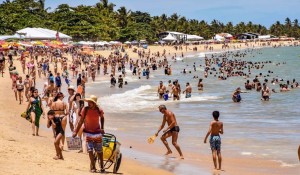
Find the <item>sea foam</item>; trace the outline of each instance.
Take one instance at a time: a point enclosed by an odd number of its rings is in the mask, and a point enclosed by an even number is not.
[[[113,113],[126,112],[144,112],[149,111],[156,110],[159,105],[163,103],[165,104],[176,103],[183,103],[196,102],[214,100],[220,99],[220,97],[214,96],[192,96],[192,98],[184,98],[184,93],[180,101],[174,101],[170,97],[168,101],[164,101],[159,99],[156,93],[156,87],[148,85],[144,85],[135,89],[129,90],[123,93],[117,94],[113,94],[109,96],[105,96],[101,98],[101,105],[104,109],[108,109],[109,111]]]

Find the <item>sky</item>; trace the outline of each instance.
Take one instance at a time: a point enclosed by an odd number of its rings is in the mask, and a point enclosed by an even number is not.
[[[174,13],[176,13],[181,16],[184,16],[188,19],[204,20],[210,23],[214,19],[224,23],[230,22],[236,24],[242,21],[246,23],[250,21],[255,24],[261,24],[267,27],[269,27],[278,20],[283,23],[287,16],[293,21],[295,19],[300,19],[300,11],[299,13],[300,0],[109,0],[109,2],[116,4],[115,10],[124,5],[129,10],[147,12],[152,15],[157,15],[159,16],[164,13],[169,16]],[[53,11],[59,4],[67,3],[71,6],[84,5],[94,5],[101,0],[46,0],[46,7],[51,7]]]

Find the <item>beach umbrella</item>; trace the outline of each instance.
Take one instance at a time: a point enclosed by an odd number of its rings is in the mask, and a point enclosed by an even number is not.
[[[131,44],[131,42],[127,41],[123,44]]]

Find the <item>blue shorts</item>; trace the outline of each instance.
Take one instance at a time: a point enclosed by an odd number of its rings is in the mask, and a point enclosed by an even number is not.
[[[87,151],[89,152],[93,152],[95,149],[95,152],[100,153],[102,153],[102,143],[92,142],[94,141],[90,141],[86,143],[87,147]]]
[[[87,150],[88,152],[92,152],[94,151],[98,153],[102,153],[102,134],[94,134],[86,133],[86,142]]]
[[[221,151],[221,137],[218,135],[214,135],[216,136],[211,136],[210,139],[210,146],[212,151],[216,150],[218,153]]]
[[[191,98],[191,93],[186,93],[186,98]]]

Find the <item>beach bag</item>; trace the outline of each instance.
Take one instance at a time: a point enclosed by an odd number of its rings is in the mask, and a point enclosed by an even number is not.
[[[25,119],[31,123],[32,122],[30,116],[30,112],[29,114],[26,110],[25,112],[21,113],[21,117]]]
[[[74,137],[66,137],[67,144],[68,150],[81,150],[82,148],[82,144],[80,138],[78,137],[72,138]]]

